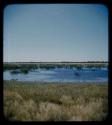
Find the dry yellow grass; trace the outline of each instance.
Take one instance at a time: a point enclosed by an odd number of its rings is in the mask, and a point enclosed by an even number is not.
[[[106,118],[108,111],[108,85],[106,84],[101,84],[103,85],[92,83],[94,84],[44,84],[34,83],[28,84],[20,82],[17,82],[13,81],[13,83],[10,81],[5,81],[4,84],[4,116],[9,120],[30,121],[98,121],[103,120]]]

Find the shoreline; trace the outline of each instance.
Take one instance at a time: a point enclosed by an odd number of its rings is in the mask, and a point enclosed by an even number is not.
[[[5,82],[13,82],[27,84],[69,84],[67,85],[72,84],[84,84],[82,85],[87,84],[95,84],[104,85],[102,84],[107,85],[108,85],[108,82],[95,82],[97,81],[93,82],[94,81],[90,82],[66,82],[62,81],[58,82],[54,82],[40,81],[25,81],[11,80],[3,80],[3,84]]]

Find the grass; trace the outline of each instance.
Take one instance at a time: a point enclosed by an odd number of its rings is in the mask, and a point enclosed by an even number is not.
[[[6,119],[14,121],[16,120],[23,121],[98,121],[103,120],[107,117],[108,111],[108,84],[97,84],[93,83],[89,84],[85,83],[86,84],[82,84],[76,83],[78,84],[66,83],[62,84],[62,83],[58,84],[46,83],[39,83],[35,82],[29,83],[14,81],[4,81],[4,115]]]

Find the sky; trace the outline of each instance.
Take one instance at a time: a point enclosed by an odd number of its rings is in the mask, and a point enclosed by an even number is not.
[[[102,4],[14,4],[6,6],[4,9],[3,26],[3,61],[6,62],[42,62],[75,61],[108,61],[108,9]]]

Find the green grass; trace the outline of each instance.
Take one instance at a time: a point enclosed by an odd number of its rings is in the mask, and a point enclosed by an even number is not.
[[[108,113],[108,84],[94,84],[96,83],[86,84],[88,83],[83,84],[75,83],[77,84],[67,83],[61,84],[43,83],[39,83],[33,82],[29,84],[29,83],[13,81],[4,81],[4,114],[5,118],[9,120],[30,121],[97,121],[104,120],[106,117]]]

